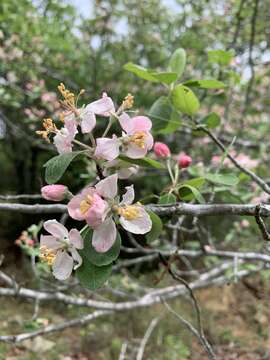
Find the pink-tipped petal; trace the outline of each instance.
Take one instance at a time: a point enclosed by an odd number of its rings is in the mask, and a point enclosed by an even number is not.
[[[54,144],[56,147],[59,154],[68,153],[68,152],[72,152],[72,143],[73,137],[69,134],[67,129],[66,128],[62,128],[60,132],[55,135],[53,140]]]
[[[65,118],[65,128],[67,129],[70,136],[73,137],[78,133],[77,126],[77,125],[74,114],[72,114]]]
[[[81,129],[82,133],[88,133],[92,131],[96,125],[96,119],[95,114],[92,110],[89,104],[85,109],[83,109],[80,115],[81,121]]]
[[[73,259],[67,252],[63,251],[58,251],[55,259],[52,266],[53,274],[58,280],[65,280],[70,277],[71,274],[73,269]]]
[[[49,249],[55,250],[59,248],[61,245],[61,244],[54,236],[48,235],[41,235],[40,238],[40,247],[44,247],[43,246]]]
[[[106,212],[108,208],[108,204],[99,196],[100,195],[96,193],[92,195],[92,202],[91,206],[85,215],[85,219],[88,225],[94,228],[98,227],[103,221],[106,215]]]
[[[97,115],[108,117],[112,114],[110,113],[115,113],[115,108],[112,99],[105,94],[104,92],[102,98],[98,100],[93,102],[88,105],[91,110]]]
[[[83,249],[84,246],[82,236],[81,238],[80,232],[76,229],[71,229],[69,233],[69,238],[70,242],[75,248],[79,249]]]
[[[117,184],[118,178],[117,174],[114,174],[97,183],[95,187],[98,192],[102,197],[112,199],[117,195]]]
[[[125,194],[123,195],[122,200],[120,203],[120,205],[129,205],[133,203],[135,195],[134,192],[134,186],[132,185],[130,186],[129,186],[125,188],[126,190]]]
[[[143,131],[147,132],[151,130],[152,126],[152,122],[151,121],[148,117],[144,116],[137,116],[131,119],[133,123],[133,131],[135,132],[139,131]]]
[[[148,151],[152,149],[154,143],[153,136],[152,137],[151,133],[146,133],[146,138],[145,143]]]
[[[96,140],[97,146],[94,155],[98,158],[104,159],[110,161],[111,161],[117,158],[119,154],[119,148],[120,144],[118,138],[114,135],[112,139],[108,138],[97,138]]]
[[[53,220],[49,220],[45,222],[43,226],[45,230],[51,234],[56,238],[59,239],[63,239],[68,237],[68,231],[65,227],[65,226],[60,223],[56,220],[55,219]]]
[[[114,222],[111,217],[102,224],[96,229],[94,230],[92,240],[92,244],[96,251],[99,252],[103,253],[107,251],[111,248],[114,243],[116,239],[116,227]]]
[[[152,227],[152,222],[150,217],[143,207],[141,205],[139,208],[139,217],[135,219],[131,220],[127,220],[122,215],[119,220],[123,228],[128,231],[135,234],[144,234],[150,231]]]

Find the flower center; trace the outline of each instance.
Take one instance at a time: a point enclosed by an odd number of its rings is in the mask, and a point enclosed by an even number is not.
[[[145,147],[146,133],[143,131],[137,131],[139,132],[135,132],[130,138],[130,142],[135,144],[137,146],[143,149]]]
[[[52,266],[53,262],[54,262],[56,257],[56,253],[55,251],[51,249],[46,247],[47,246],[43,246],[41,247],[40,248],[40,252],[39,256],[41,260],[41,261],[45,262],[50,266]]]
[[[87,195],[85,199],[80,203],[80,210],[82,214],[85,214],[89,209],[92,205],[93,201],[93,197],[91,195]]]
[[[139,207],[135,205],[128,205],[130,206],[120,207],[117,210],[118,215],[122,216],[127,220],[132,220],[136,219],[140,217]]]

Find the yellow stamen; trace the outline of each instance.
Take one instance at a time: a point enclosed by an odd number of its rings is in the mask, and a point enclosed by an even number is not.
[[[55,260],[56,256],[56,251],[52,249],[50,249],[45,246],[41,246],[40,248],[40,252],[39,256],[42,262],[46,262],[49,266],[52,266]]]
[[[67,106],[67,107],[71,107],[74,108],[75,106],[75,97],[74,93],[73,93],[67,89],[66,89],[64,84],[62,82],[58,87],[59,92],[60,92],[64,99],[63,104]]]
[[[122,216],[127,220],[132,220],[136,219],[140,217],[140,214],[139,207],[135,205],[130,205],[123,207],[119,207],[117,210],[118,215]]]
[[[84,214],[88,211],[91,206],[93,201],[93,197],[89,195],[87,195],[87,196],[80,204],[80,210],[82,214]]]
[[[143,131],[137,131],[139,132],[135,132],[130,138],[130,142],[134,143],[137,146],[143,149],[145,147],[146,133]]]
[[[121,108],[122,110],[126,110],[132,108],[134,103],[134,96],[132,96],[129,92],[128,95],[127,95],[122,103]]]
[[[50,133],[56,133],[58,130],[56,126],[51,118],[48,118],[43,120],[43,128],[46,130],[37,131],[35,132],[39,135],[44,139],[47,141],[49,141],[48,136]]]

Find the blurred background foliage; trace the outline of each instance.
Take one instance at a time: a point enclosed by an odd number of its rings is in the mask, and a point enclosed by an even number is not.
[[[124,70],[123,65],[130,61],[151,69],[166,70],[171,55],[176,48],[183,47],[187,53],[187,66],[182,80],[216,78],[227,84],[226,90],[216,91],[194,90],[202,103],[200,116],[215,110],[222,118],[221,126],[214,130],[228,145],[236,135],[235,154],[242,163],[269,180],[269,143],[270,31],[269,23],[270,13],[270,0],[202,0],[198,1],[184,0],[103,0],[89,1],[89,14],[83,11],[66,0],[1,0],[0,9],[0,194],[38,193],[44,182],[43,163],[56,154],[53,147],[38,137],[34,132],[41,128],[42,118],[51,117],[59,111],[57,85],[62,81],[71,91],[78,92],[82,87],[86,90],[80,102],[85,104],[99,97],[104,90],[111,96],[116,104],[120,104],[128,92],[135,96],[135,108],[146,114],[157,99],[169,91],[162,85],[145,81]],[[192,156],[194,165],[190,170],[190,175],[198,176],[202,170],[214,168],[214,155],[220,155],[215,146],[203,137],[196,137],[179,125],[179,130],[167,135],[159,134],[156,139],[165,141],[175,154],[183,150]],[[222,225],[215,219],[207,219],[208,225],[212,231],[212,236],[240,249],[248,247],[247,239],[252,239],[258,230],[247,222],[239,221],[232,223],[232,219],[223,218]],[[269,201],[255,185],[243,179],[239,186],[215,193],[215,201],[251,202]],[[0,238],[15,240],[23,229],[33,223],[38,223],[41,217],[16,214],[1,213],[0,222]],[[143,195],[160,192],[162,186],[166,186],[166,179],[147,172],[148,177],[136,178],[136,188]],[[63,181],[76,192],[85,181],[85,176],[78,175],[88,173],[84,161],[78,161],[68,171]],[[231,310],[229,305],[224,316]],[[6,245],[2,240],[0,248]],[[166,341],[170,343],[172,339],[168,337]]]

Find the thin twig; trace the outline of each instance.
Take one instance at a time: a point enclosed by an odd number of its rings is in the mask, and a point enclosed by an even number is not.
[[[160,319],[160,317],[153,318],[149,325],[141,342],[139,348],[136,358],[136,360],[143,360],[143,356],[145,348],[146,345],[153,331],[157,325]]]

